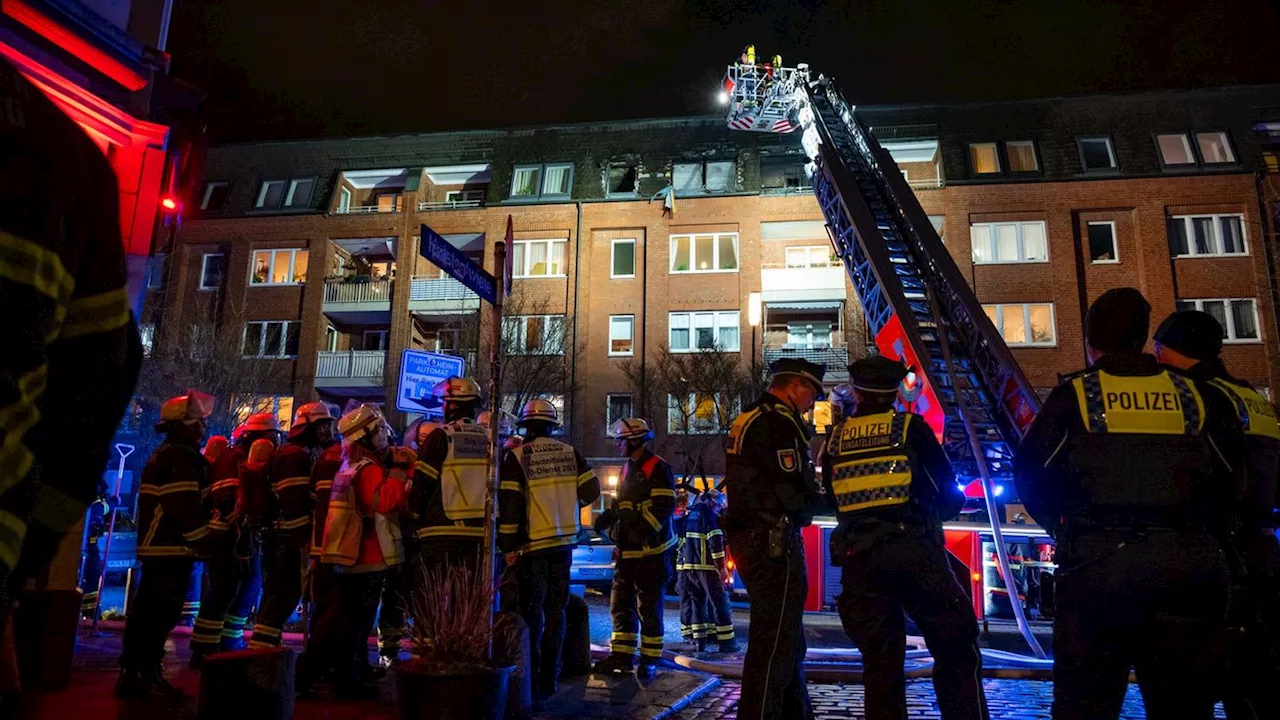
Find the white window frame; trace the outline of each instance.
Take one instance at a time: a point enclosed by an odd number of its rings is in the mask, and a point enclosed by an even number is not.
[[[254,208],[261,210],[278,209],[283,206],[283,199],[289,180],[285,179],[270,179],[262,181],[255,203]],[[281,193],[281,205],[275,206],[268,206],[264,204],[269,193],[270,186],[274,184],[278,184],[282,186]]]
[[[739,233],[735,232],[709,233],[675,234],[669,236],[670,264],[670,274],[679,274],[739,273],[741,267],[740,244]],[[711,268],[703,270],[697,269],[696,244],[693,239],[700,236],[712,236],[712,257]],[[726,236],[732,236],[736,263],[733,269],[719,269],[720,239]],[[689,269],[683,270],[675,270],[676,256],[675,246],[680,238],[687,238],[689,242]]]
[[[513,348],[510,354],[526,356],[547,355],[564,355],[564,339],[560,338],[558,342],[559,347],[537,351],[529,350],[527,334],[528,320],[532,318],[543,318],[543,329],[544,335],[542,344],[544,348],[549,344],[553,323],[551,318],[559,318],[560,332],[564,331],[565,314],[532,314],[530,315],[516,315],[504,317],[504,346],[507,327],[516,326],[516,336],[511,339]]]
[[[229,181],[209,181],[206,185],[205,191],[201,200],[200,210],[207,211],[210,200],[215,189],[220,188],[229,188]],[[213,211],[219,212],[221,209]]]
[[[561,238],[545,238],[543,239],[517,240],[513,241],[510,251],[514,252],[515,246],[519,245],[523,246],[521,267],[513,267],[513,278],[562,278],[567,277],[567,239]],[[561,272],[553,274],[529,274],[533,255],[528,251],[533,244],[547,244],[547,263],[549,267],[553,249],[556,244],[560,244],[560,266]]]
[[[703,160],[680,162],[673,162],[671,176],[672,186],[677,194],[707,194],[736,192],[737,186],[737,159],[722,159],[720,160]],[[708,164],[726,164],[731,166],[731,171],[729,187],[721,189],[708,189],[707,184],[707,168]],[[676,170],[676,166],[698,166],[700,183],[697,188],[674,188]]]
[[[286,209],[290,209],[309,208],[314,198],[315,190],[317,189],[318,183],[315,178],[305,177],[298,178],[290,178],[287,191],[282,201],[281,208]],[[296,205],[293,202],[296,191],[300,182],[311,182],[311,188],[310,196],[305,203]]]
[[[1087,248],[1090,255],[1090,263],[1095,265],[1102,264],[1118,264],[1120,261],[1118,251],[1118,238],[1116,228],[1116,223],[1113,221],[1090,221],[1086,223],[1086,234],[1085,241],[1087,246],[1089,242],[1088,228],[1094,226],[1109,226],[1112,240],[1112,252],[1113,258],[1110,260],[1092,260],[1092,247]]]
[[[485,196],[485,191],[480,189],[464,189],[458,190],[445,191],[445,202],[452,205],[464,204],[469,205],[483,203]]]
[[[1258,311],[1258,304],[1256,298],[1248,297],[1234,297],[1230,298],[1214,298],[1178,299],[1175,304],[1177,310],[1186,309],[1185,305],[1189,305],[1194,309],[1203,312],[1204,302],[1224,302],[1224,311],[1225,320],[1224,329],[1228,336],[1223,339],[1223,344],[1234,344],[1243,345],[1263,343],[1263,330]],[[1248,302],[1252,308],[1257,336],[1256,338],[1237,338],[1233,315],[1230,310],[1231,302]]]
[[[1013,348],[1038,348],[1057,347],[1056,314],[1055,302],[1029,302],[1027,303],[983,303],[984,312],[987,308],[996,308],[997,312],[996,329],[1008,347]],[[1018,343],[1004,339],[1003,330],[1003,320],[1006,309],[1014,308],[1021,309],[1024,325],[1029,338],[1031,334],[1030,309],[1032,305],[1049,307],[1051,328],[1053,335],[1053,340],[1049,342],[1034,342],[1030,341]]]
[[[975,176],[980,176],[999,175],[1003,170],[1000,159],[999,144],[995,142],[968,143],[970,168]],[[975,150],[981,149],[990,148],[994,161],[995,169],[988,172],[980,172],[977,167],[974,156]]]
[[[712,315],[712,328],[715,339],[715,349],[725,352],[741,352],[741,313],[737,310],[697,310],[693,311],[668,312],[668,350],[672,353],[693,353],[707,351],[714,348],[696,348],[696,332],[699,327],[696,323],[698,316],[707,315]],[[684,319],[687,323],[685,328],[689,333],[689,340],[688,347],[682,348],[676,348],[671,340],[671,331],[673,327],[673,320]],[[720,330],[731,326],[728,317],[731,313],[735,317],[733,322],[737,330],[737,345],[731,348],[719,346]]]
[[[1041,219],[1031,221],[1016,221],[971,223],[970,230],[972,260],[975,265],[1027,264],[1047,263],[1050,261],[1049,240],[1047,233],[1047,223]],[[997,228],[1003,226],[1016,226],[1018,257],[1012,260],[995,259],[979,260],[977,254],[972,250],[975,244],[974,233],[978,228],[986,229],[988,237],[988,243],[989,257],[995,258],[997,254]],[[1045,255],[1044,259],[1026,259],[1026,254],[1024,236],[1024,227],[1033,224],[1040,225],[1044,242]]]
[[[346,187],[340,187],[338,201],[336,211],[339,214],[346,214],[350,212],[352,197],[352,193],[350,189]]]
[[[637,263],[636,250],[638,243],[636,238],[619,238],[611,241],[610,248],[610,279],[627,279],[636,277],[636,267]],[[630,274],[615,274],[615,266],[616,249],[619,244],[630,244],[632,247],[632,270]]]
[[[361,348],[368,351],[367,340],[370,335],[381,338],[380,344],[383,352],[387,351],[389,347],[389,330],[363,330],[361,337]]]
[[[1174,258],[1240,257],[1247,257],[1250,253],[1249,243],[1247,235],[1247,225],[1243,213],[1214,213],[1212,214],[1177,215],[1169,216],[1169,220],[1179,221],[1183,223],[1187,240],[1187,254],[1174,254]],[[1219,248],[1224,247],[1220,234],[1221,230],[1220,221],[1224,218],[1237,218],[1240,224],[1242,252],[1215,252],[1199,253],[1195,252],[1195,240],[1193,219],[1210,218],[1215,240]]]
[[[824,268],[833,266],[830,259],[833,250],[830,245],[816,245],[812,246],[791,246],[784,249],[784,266],[789,269]],[[792,265],[790,258],[793,251],[803,251],[805,256],[805,265]],[[821,255],[821,262],[816,264],[812,261],[815,251]]]
[[[210,291],[217,290],[221,285],[206,285],[206,279],[207,269],[211,258],[223,258],[225,264],[226,255],[224,253],[205,253],[202,257],[202,261],[198,289],[202,291]],[[226,267],[224,263],[221,281],[225,283],[226,273]]]
[[[300,321],[282,320],[270,320],[268,321],[250,321],[245,323],[245,327],[242,332],[242,357],[252,359],[292,359],[298,356],[285,354],[288,344],[287,339],[290,325],[300,325]],[[250,325],[262,325],[262,330],[259,341],[259,354],[244,354],[244,344],[247,339],[247,330]],[[279,354],[266,354],[267,325],[282,325]]]
[[[574,164],[565,162],[557,163],[531,164],[518,164],[513,166],[512,178],[509,195],[510,200],[521,201],[529,201],[549,199],[567,199],[572,197],[574,176]],[[567,169],[567,192],[547,192],[547,186],[548,170]],[[516,195],[516,181],[521,171],[535,171],[538,175],[535,185],[536,193]]]
[[[1196,155],[1201,164],[1207,166],[1220,166],[1236,164],[1238,159],[1231,143],[1230,137],[1226,131],[1202,131],[1204,132],[1194,132],[1195,142],[1194,146]],[[1221,137],[1224,147],[1229,157],[1227,160],[1219,162],[1211,162],[1206,159],[1200,141],[1201,136],[1211,136],[1216,135]]]
[[[337,329],[331,325],[326,326],[325,341],[325,348],[327,352],[336,352],[339,344],[339,333]]]
[[[635,341],[635,314],[630,314],[609,315],[609,324],[607,354],[611,357],[625,357],[634,355]],[[615,339],[621,340],[625,339],[631,342],[630,348],[624,352],[618,352],[613,349],[613,343]],[[625,324],[628,329],[627,337],[615,336],[615,324]]]
[[[1110,136],[1083,136],[1077,138],[1077,148],[1081,162],[1082,171],[1086,173],[1103,173],[1118,170],[1118,160],[1115,152],[1113,140]],[[1110,163],[1108,167],[1102,168],[1092,168],[1088,167],[1085,160],[1084,143],[1091,142],[1100,142],[1104,142],[1108,153]]]
[[[675,395],[667,394],[667,430],[669,435],[712,435],[719,434],[729,428],[720,429],[719,417],[716,421],[716,427],[708,428],[701,428],[694,423],[692,419],[696,410],[697,395],[711,395],[718,414],[722,405],[728,404],[728,411],[725,415],[731,418],[739,414],[741,402],[736,398],[725,398],[723,393],[717,393],[693,392],[684,397],[686,413],[679,410],[679,400]],[[677,413],[681,416],[688,415],[690,419],[690,427],[686,429],[679,428]]]
[[[1011,141],[1004,141],[1006,158],[1009,157],[1009,148],[1025,146],[1030,148],[1033,167],[1027,170],[1020,170],[1014,169],[1011,159],[1009,162],[1008,172],[1015,175],[1027,174],[1031,173],[1040,172],[1038,155],[1036,149],[1036,144],[1034,140],[1015,140]]]
[[[275,287],[300,286],[306,283],[291,281],[296,272],[296,260],[298,252],[308,252],[308,248],[265,248],[263,249],[256,249],[251,252],[249,267],[249,285],[255,287]],[[289,264],[289,273],[290,281],[283,283],[272,282],[272,271],[275,266],[275,258],[277,253],[291,253]],[[257,254],[261,252],[271,253],[271,260],[268,266],[268,276],[266,280],[261,282],[255,281],[255,273]],[[308,254],[308,273],[311,271]]]
[[[1193,149],[1188,133],[1184,132],[1165,132],[1155,134],[1155,142],[1162,167],[1171,168],[1178,168],[1193,167],[1197,165],[1197,154]],[[1161,139],[1167,137],[1176,137],[1180,139],[1184,150],[1189,160],[1184,163],[1170,163],[1165,156],[1163,148],[1160,143]]]
[[[624,418],[634,415],[634,399],[632,393],[607,393],[605,407],[605,431],[608,432],[608,429],[614,421],[621,418],[610,418],[610,408],[613,398],[626,398],[630,411],[627,415],[621,416]]]

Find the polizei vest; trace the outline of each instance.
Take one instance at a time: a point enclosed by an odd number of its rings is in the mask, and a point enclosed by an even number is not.
[[[905,505],[911,500],[912,458],[906,443],[908,426],[912,419],[910,415],[889,411],[882,413],[847,418],[833,430],[827,445],[825,462],[831,465],[832,490],[835,496],[838,512],[842,514],[855,513],[871,509]]]

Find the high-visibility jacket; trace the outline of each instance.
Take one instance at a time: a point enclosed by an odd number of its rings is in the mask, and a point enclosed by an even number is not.
[[[273,536],[276,542],[289,547],[304,547],[310,542],[312,515],[314,508],[314,500],[312,494],[312,470],[323,450],[317,447],[313,449],[295,437],[283,444],[273,455],[270,465],[271,504],[268,515],[269,522],[274,532]]]
[[[418,538],[439,537],[482,539],[486,491],[489,483],[489,437],[486,427],[466,418],[448,423],[433,430],[419,449],[412,500],[414,537]]]
[[[345,567],[350,572],[376,571],[401,564],[403,560],[403,544],[397,514],[402,508],[406,499],[405,486],[406,475],[403,470],[386,470],[366,457],[354,463],[345,464],[335,478],[329,504],[322,561]]]
[[[699,499],[690,503],[684,518],[684,526],[677,556],[676,569],[685,571],[700,570],[716,571],[725,566],[726,558],[724,534],[719,525],[717,508],[710,504]]]
[[[6,307],[4,352],[0,354],[0,525],[0,566],[15,567],[30,523],[46,528],[33,549],[43,556],[53,549],[47,546],[82,521],[108,459],[109,445],[136,383],[142,350],[130,312],[115,174],[104,155],[79,126],[4,59],[0,58],[0,95],[4,95],[5,111],[0,118],[0,153],[5,157],[5,172],[0,184],[0,306]],[[74,450],[68,451],[65,438],[74,438]]]
[[[208,464],[196,444],[171,438],[162,443],[148,460],[144,468],[138,490],[137,553],[138,558],[183,557],[193,555],[192,546],[205,542],[210,532],[207,515],[202,507],[200,489],[207,476]]]
[[[571,446],[544,436],[537,436],[529,439],[520,446],[506,453],[503,460],[499,502],[499,546],[505,552],[518,551],[532,553],[575,547],[580,529],[580,508],[593,503],[600,495],[600,482],[581,454]]]
[[[664,553],[676,545],[677,539],[672,529],[671,517],[675,507],[674,479],[669,465],[660,457],[646,450],[639,460],[629,458],[622,470],[615,509],[618,513],[618,525],[614,532],[621,560],[637,559]]]
[[[312,494],[314,499],[314,513],[313,511],[310,556],[316,558],[321,557],[331,490],[336,476],[343,464],[341,443],[335,442],[323,451],[313,468],[311,479]]]
[[[1244,484],[1240,494],[1242,520],[1251,527],[1273,528],[1277,526],[1277,482],[1280,477],[1280,424],[1275,407],[1257,391],[1242,382],[1215,377],[1209,383],[1229,400],[1244,436],[1245,456],[1242,460]]]

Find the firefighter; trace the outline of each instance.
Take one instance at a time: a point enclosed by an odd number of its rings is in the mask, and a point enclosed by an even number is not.
[[[293,614],[302,596],[304,563],[309,548],[313,507],[311,480],[313,468],[320,456],[333,442],[333,417],[325,403],[311,402],[298,408],[286,443],[272,456],[270,470],[272,508],[268,515],[269,532],[264,535],[263,550],[264,562],[263,595],[253,632],[252,647],[279,646],[283,625]]]
[[[205,561],[205,583],[200,612],[193,625],[190,665],[194,668],[201,667],[205,656],[220,651],[245,648],[244,627],[261,591],[260,527],[263,521],[268,490],[266,473],[272,450],[279,439],[279,423],[273,413],[255,413],[233,432],[233,445],[221,452],[211,469],[206,501],[210,505],[212,537],[209,556]]]
[[[333,640],[344,615],[338,590],[335,567],[330,563],[322,561],[323,538],[333,482],[343,463],[342,444],[337,441],[323,451],[312,470],[311,483],[314,505],[307,577],[308,582],[309,624],[304,655],[300,663],[299,692],[305,695],[310,693],[316,683],[332,670]]]
[[[627,459],[623,468],[613,509],[617,516],[611,530],[618,554],[612,581],[610,608],[613,624],[610,655],[594,666],[597,673],[630,673],[633,669],[637,647],[640,655],[639,676],[648,678],[654,675],[662,654],[664,629],[663,611],[665,588],[671,571],[672,551],[677,542],[670,520],[676,503],[675,483],[670,466],[646,447],[654,435],[647,422],[640,418],[622,418],[610,427],[610,436],[618,441],[620,450]]]
[[[829,538],[832,563],[842,568],[842,591],[836,601],[843,627],[863,654],[867,719],[898,719],[907,715],[904,663],[906,647],[905,611],[920,629],[934,660],[933,680],[938,703],[944,718],[984,718],[988,716],[982,684],[976,619],[968,599],[951,568],[943,537],[942,522],[958,514],[965,499],[956,489],[954,472],[934,433],[921,416],[896,410],[893,404],[908,368],[896,360],[880,356],[858,360],[849,367],[854,411],[830,432],[823,471],[825,491],[837,508],[838,525]]]
[[[475,421],[480,398],[480,388],[472,379],[460,377],[450,377],[434,386],[433,393],[443,401],[444,424],[436,426],[426,438],[418,452],[412,503],[414,536],[418,540],[421,564],[427,572],[442,571],[444,567],[464,565],[474,572],[479,566],[483,536],[485,500],[488,481],[489,436],[485,427]]]
[[[1052,391],[1019,447],[1015,462],[1015,483],[1028,512],[1057,540],[1056,617],[1054,627],[1054,719],[1118,717],[1131,665],[1135,669],[1150,717],[1212,718],[1215,681],[1223,667],[1229,576],[1222,550],[1210,533],[1232,493],[1229,471],[1216,460],[1210,437],[1216,418],[1191,380],[1162,368],[1153,356],[1142,352],[1149,332],[1150,305],[1135,288],[1118,288],[1105,292],[1090,306],[1086,318],[1086,347],[1091,367],[1069,377]]]
[[[1220,442],[1228,458],[1240,471],[1231,526],[1220,533],[1234,576],[1231,596],[1229,648],[1231,668],[1224,705],[1228,719],[1280,717],[1280,707],[1268,682],[1280,676],[1276,653],[1280,646],[1280,546],[1276,537],[1277,480],[1280,475],[1280,430],[1275,407],[1247,383],[1231,376],[1220,357],[1224,329],[1214,316],[1200,311],[1179,311],[1167,317],[1154,334],[1154,351],[1159,362],[1191,376],[1206,399],[1217,399],[1227,403],[1226,411],[1239,420],[1239,439],[1233,450],[1227,448],[1230,441]]]
[[[0,141],[7,182],[0,183],[0,302],[5,308],[6,348],[0,355],[0,428],[5,456],[0,463],[0,628],[4,628],[13,596],[50,564],[65,533],[80,527],[106,464],[110,443],[135,386],[142,352],[130,308],[121,235],[117,179],[103,152],[68,115],[4,59],[0,57],[0,92],[6,103],[5,121],[0,121]]]
[[[338,423],[343,440],[343,466],[334,479],[328,508],[321,560],[339,566],[335,568],[342,618],[331,644],[334,694],[343,699],[373,699],[379,696],[378,687],[368,683],[367,639],[372,631],[385,572],[404,562],[399,514],[407,509],[407,500],[412,484],[410,477],[416,458],[408,448],[389,448],[389,427],[378,408],[366,405],[348,412]]]
[[[202,506],[200,492],[208,473],[208,464],[199,450],[213,406],[213,397],[194,391],[164,402],[156,430],[167,436],[145,464],[138,490],[138,527],[147,529],[139,534],[136,553],[142,564],[142,574],[126,623],[120,660],[121,673],[115,688],[116,696],[123,699],[153,697],[173,699],[183,695],[163,677],[161,664],[168,635],[180,620],[183,600],[194,559],[211,535],[211,522]]]
[[[535,702],[541,702],[555,693],[560,670],[572,555],[580,530],[580,508],[594,503],[602,493],[599,480],[578,450],[549,436],[559,425],[556,408],[547,400],[537,399],[525,403],[517,423],[524,431],[524,440],[518,448],[506,451],[502,463],[499,505],[498,543],[508,567],[514,567],[518,579],[520,612],[529,627],[532,681]]]
[[[684,577],[680,595],[682,624],[688,627],[698,651],[704,650],[708,639],[715,639],[720,653],[738,652],[739,648],[734,633],[730,603],[726,587],[731,581],[731,574],[727,567],[724,534],[720,527],[719,516],[723,507],[723,493],[714,488],[691,498],[684,519],[684,538],[677,557],[677,570]]]
[[[741,577],[751,598],[751,617],[739,712],[742,718],[806,718],[812,714],[802,666],[805,651],[803,607],[807,592],[806,564],[799,530],[827,505],[812,467],[808,447],[812,433],[802,418],[824,394],[822,380],[826,367],[797,358],[783,358],[770,364],[770,380],[765,393],[735,418],[726,441],[726,468],[725,487],[728,501],[723,526]]]

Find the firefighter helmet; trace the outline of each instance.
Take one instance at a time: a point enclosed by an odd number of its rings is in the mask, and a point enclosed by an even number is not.
[[[350,445],[377,430],[384,421],[382,416],[375,406],[362,405],[345,414],[338,422],[338,430],[343,435],[343,445]]]
[[[189,425],[209,417],[213,411],[214,397],[195,390],[189,390],[187,394],[169,399],[162,406],[160,412],[160,423],[176,422]]]
[[[557,413],[555,406],[545,399],[534,399],[525,404],[519,417],[517,424],[523,426],[531,422],[544,422],[554,425],[559,425]]]
[[[473,379],[463,377],[452,376],[434,385],[432,391],[433,395],[440,398],[446,402],[474,402],[480,399],[480,387]]]
[[[293,424],[295,428],[305,426],[315,422],[326,420],[332,421],[334,418],[327,405],[322,402],[313,402],[302,405],[296,412]]]
[[[275,447],[270,440],[260,438],[254,441],[249,450],[246,462],[261,467],[270,459],[274,451]]]
[[[243,425],[244,432],[279,432],[280,430],[278,418],[272,413],[253,413],[246,421]]]
[[[632,417],[619,419],[612,424],[609,433],[610,437],[617,439],[640,440],[648,440],[653,438],[653,432],[646,420]]]

